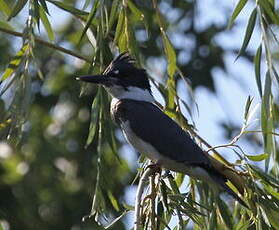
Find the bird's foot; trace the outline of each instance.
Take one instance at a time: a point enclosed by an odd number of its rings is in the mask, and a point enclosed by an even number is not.
[[[162,170],[160,164],[158,163],[152,163],[154,164],[150,164],[145,168],[147,169],[151,169],[155,175],[156,172],[157,173],[159,173],[160,174]]]

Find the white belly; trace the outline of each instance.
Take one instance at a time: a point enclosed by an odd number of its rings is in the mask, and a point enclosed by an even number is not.
[[[125,121],[127,122],[121,123],[121,128],[126,139],[138,152],[144,155],[150,159],[154,161],[157,161],[162,158],[161,157],[157,150],[151,145],[148,143],[139,138],[131,129],[130,126],[129,121]]]

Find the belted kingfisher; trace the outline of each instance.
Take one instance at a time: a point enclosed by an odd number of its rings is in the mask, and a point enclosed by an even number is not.
[[[146,71],[135,66],[135,60],[131,58],[127,52],[121,54],[114,60],[109,65],[102,74],[93,76],[81,76],[76,78],[79,80],[102,85],[112,97],[111,106],[111,114],[113,119],[121,128],[126,139],[139,153],[143,154],[150,159],[157,165],[166,169],[185,174],[196,179],[202,180],[212,185],[219,190],[224,190],[246,207],[248,206],[230,188],[226,183],[228,179],[213,166],[208,156],[192,139],[178,124],[164,113],[160,108],[156,106]]]

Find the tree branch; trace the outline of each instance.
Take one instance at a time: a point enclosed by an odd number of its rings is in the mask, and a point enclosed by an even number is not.
[[[147,168],[144,172],[140,179],[139,184],[137,189],[135,205],[134,224],[134,230],[140,230],[141,228],[141,201],[142,195],[144,191],[145,183],[149,182],[148,181],[149,176],[153,174],[155,170],[155,169],[151,167],[147,167]]]
[[[90,63],[91,63],[91,60],[88,58],[78,54],[72,51],[57,45],[48,42],[37,37],[35,37],[35,41],[38,43],[50,48],[57,50],[63,53],[67,54],[85,61],[85,62]],[[1,31],[8,34],[18,37],[23,37],[24,35],[23,33],[17,32],[6,28],[0,27],[0,31]]]

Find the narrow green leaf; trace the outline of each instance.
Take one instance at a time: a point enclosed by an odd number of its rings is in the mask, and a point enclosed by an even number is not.
[[[257,50],[256,54],[254,58],[254,66],[256,81],[260,96],[262,97],[262,90],[261,73],[261,61],[262,49],[262,45],[260,45]]]
[[[94,2],[94,5],[93,5],[89,15],[88,15],[86,23],[83,30],[80,38],[79,41],[80,42],[87,31],[87,30],[90,26],[96,14],[98,9],[99,9],[99,2],[100,4],[99,0],[98,0]]]
[[[239,14],[246,4],[248,0],[239,0],[239,1],[236,6],[233,12],[231,17],[230,18],[228,25],[228,29],[230,29],[233,23]]]
[[[246,155],[246,156],[249,160],[256,161],[260,161],[264,160],[269,157],[269,154],[265,153],[257,155]]]
[[[279,188],[279,180],[276,178],[267,173],[263,172],[260,168],[254,165],[249,165],[250,168],[255,172],[258,177],[262,179],[265,183],[269,184],[274,187]]]
[[[124,23],[124,12],[125,11],[121,10],[118,17],[118,20],[115,32],[114,43],[118,43],[119,41],[120,36],[123,32],[122,33],[124,26],[123,27]]]
[[[40,6],[39,12],[40,14],[40,19],[41,19],[46,30],[48,35],[48,38],[51,40],[49,41],[53,41],[55,40],[55,36],[50,23],[43,7]]]
[[[64,10],[74,15],[83,15],[81,16],[86,15],[84,16],[88,15],[88,12],[83,11],[71,6],[71,5],[61,2],[53,0],[49,0],[47,1],[53,4],[59,8]]]
[[[168,212],[169,212],[169,209],[167,196],[168,192],[167,191],[169,190],[167,186],[164,181],[164,180],[161,179],[160,181],[161,183],[160,182],[160,187],[162,198],[163,205],[164,205]]]
[[[130,10],[131,10],[133,14],[136,18],[136,20],[140,21],[144,19],[144,15],[136,6],[131,0],[128,0],[128,6]]]
[[[272,100],[271,85],[272,85],[270,73],[268,70],[266,74],[264,92],[262,100],[261,117],[261,127],[263,132],[264,148],[264,152],[271,155],[271,154],[275,153],[274,137],[271,133],[274,131],[274,127],[273,120],[271,113],[272,105]],[[265,169],[267,170],[269,165],[270,159],[269,157],[265,162]]]
[[[228,230],[229,228],[230,230],[233,225],[233,221],[230,210],[229,209],[227,205],[219,198],[218,197],[217,202],[219,210],[219,212],[224,223],[227,226]]]
[[[27,2],[29,0],[18,0],[15,4],[7,20],[9,20],[14,17],[20,12]]]
[[[169,113],[173,113],[175,114],[173,115],[176,116],[176,112],[174,113],[176,92],[175,82],[174,78],[168,78],[167,85],[168,90],[167,92],[167,96],[166,107],[168,115],[172,117],[173,118],[171,114]]]
[[[179,194],[180,194],[179,188],[178,187],[174,179],[169,177],[168,176],[168,180],[172,189],[174,193]]]
[[[245,107],[244,119],[247,120],[251,105],[251,104],[253,100],[250,96],[248,96]]]
[[[90,124],[88,137],[86,143],[85,148],[87,148],[93,140],[95,136],[96,135],[99,128],[99,122],[98,122],[100,115],[100,88],[99,86],[97,94],[92,104],[91,113],[91,119]]]
[[[274,66],[273,64],[272,66],[272,71],[277,81],[277,82],[279,86],[279,75]]]
[[[245,34],[243,43],[242,44],[241,48],[236,58],[237,60],[239,57],[239,56],[243,55],[243,54],[245,51],[248,45],[252,35],[255,25],[257,14],[257,9],[255,8],[252,12],[249,19]]]
[[[274,8],[271,4],[270,6],[270,2],[266,0],[259,0],[258,3],[264,10],[266,14],[267,15],[268,15],[270,19],[271,19],[274,24],[279,25],[279,18],[278,13],[276,13]]]
[[[11,12],[11,11],[10,7],[6,4],[5,0],[0,0],[0,11],[4,13],[5,13],[6,16],[9,16]]]
[[[16,57],[15,55],[9,64],[8,67],[3,74],[1,78],[1,82],[2,81],[10,77],[18,67],[22,60],[22,58],[23,58],[28,47],[28,44],[25,44],[16,55]]]
[[[13,31],[14,29],[13,28],[8,22],[0,20],[0,28],[8,29]]]
[[[176,54],[174,49],[169,39],[164,31],[162,31],[162,35],[164,46],[164,50],[167,57],[168,65],[168,69],[167,67],[168,74],[171,78],[173,77],[177,67],[176,66]]]
[[[31,14],[32,16],[35,20],[37,24],[38,31],[40,31],[40,6],[38,0],[34,0],[31,2],[32,6],[32,12]]]
[[[277,199],[278,203],[279,201],[279,192],[275,191],[275,189],[273,189],[273,187],[269,185],[267,186],[266,184],[264,187],[267,192]]]
[[[209,226],[209,230],[215,230],[217,225],[217,217],[216,210],[212,210],[212,212],[210,216]]]
[[[111,29],[114,23],[116,18],[117,18],[117,11],[119,4],[119,0],[113,0],[111,7],[109,18],[108,27],[107,31],[108,33]]]
[[[44,11],[48,14],[49,14],[48,8],[45,0],[39,0],[40,3],[43,8]]]
[[[117,200],[114,196],[110,190],[108,190],[107,194],[110,201],[113,207],[116,211],[119,211],[120,210],[119,205]]]
[[[186,174],[178,173],[177,173],[175,178],[176,184],[177,182],[178,187],[180,187],[184,179],[185,175]]]

